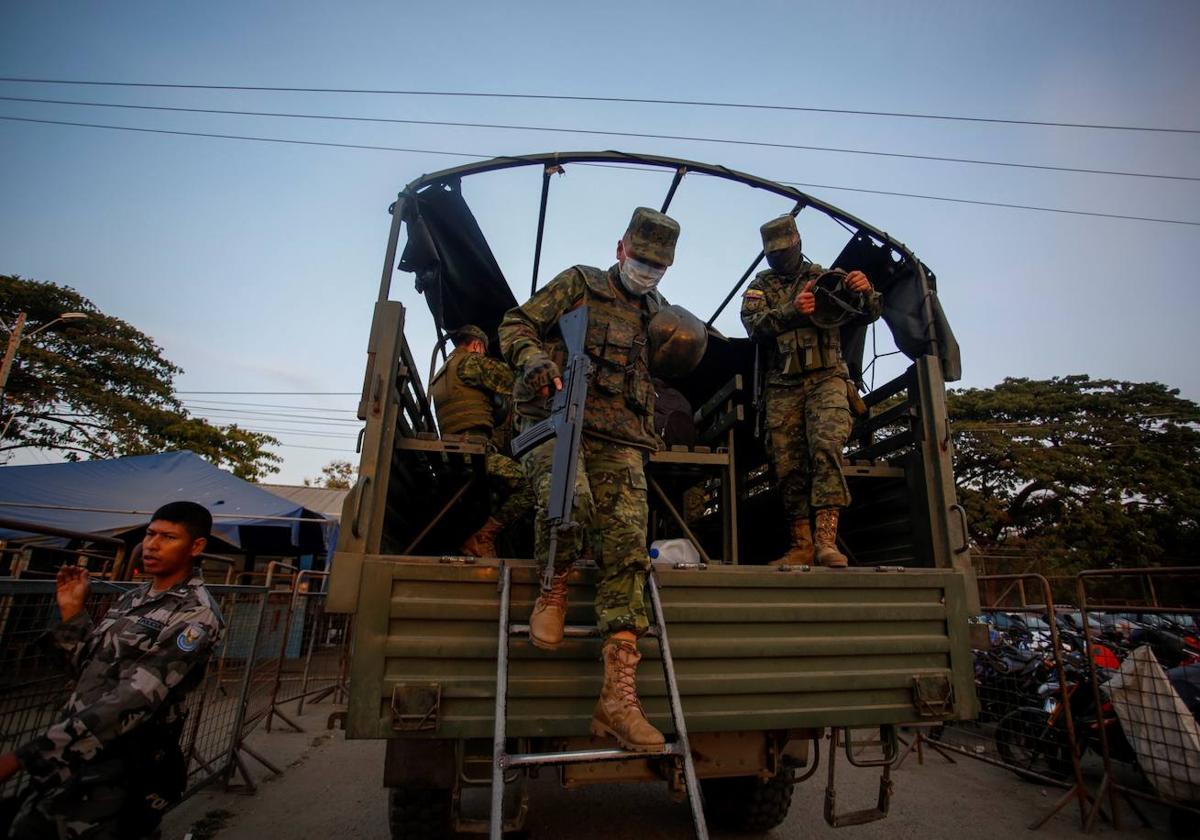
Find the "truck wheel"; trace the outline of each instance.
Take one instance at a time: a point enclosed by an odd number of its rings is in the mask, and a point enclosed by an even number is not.
[[[445,789],[404,786],[389,788],[389,822],[391,837],[395,840],[440,840],[451,836],[451,791]]]
[[[793,797],[793,785],[777,776],[764,781],[756,777],[744,777],[704,780],[702,784],[706,816],[721,827],[744,832],[764,833],[778,826],[786,819]]]

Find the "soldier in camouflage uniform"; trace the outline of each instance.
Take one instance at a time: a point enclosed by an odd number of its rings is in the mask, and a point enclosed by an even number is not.
[[[143,566],[153,580],[124,594],[96,625],[84,606],[90,588],[86,569],[66,566],[58,573],[56,595],[62,620],[48,638],[64,658],[76,682],[59,720],[41,736],[9,755],[0,756],[0,783],[23,768],[32,778],[32,791],[22,802],[9,836],[21,840],[76,838],[92,840],[131,840],[154,834],[165,808],[177,801],[186,785],[186,767],[179,748],[187,693],[201,682],[210,653],[219,643],[225,622],[192,562],[204,550],[212,519],[205,507],[189,502],[174,502],[157,510],[143,540]]]
[[[613,735],[626,749],[653,750],[665,743],[662,734],[647,721],[636,692],[637,639],[648,627],[644,589],[650,566],[646,545],[648,506],[644,460],[661,445],[653,427],[655,393],[649,369],[648,326],[651,318],[666,304],[655,288],[673,259],[680,226],[672,219],[648,208],[638,208],[616,249],[617,263],[606,270],[578,264],[560,273],[525,304],[508,312],[500,325],[500,345],[508,362],[521,373],[514,387],[514,402],[521,422],[534,422],[548,415],[553,390],[560,387],[566,351],[554,328],[567,311],[586,305],[589,312],[585,348],[594,366],[586,404],[582,449],[578,463],[575,519],[584,527],[559,541],[553,590],[537,599],[530,621],[532,644],[544,648],[555,648],[563,639],[569,569],[587,546],[599,569],[595,607],[599,628],[606,639],[603,649],[604,685],[590,726],[597,736]],[[554,442],[549,441],[529,452],[522,461],[537,496],[536,553],[541,564],[548,561],[547,503],[550,489]]]
[[[791,547],[771,565],[805,565],[848,566],[847,559],[837,548],[836,539],[840,510],[849,504],[850,496],[841,468],[843,450],[852,428],[850,398],[860,402],[842,355],[839,327],[820,329],[809,318],[817,308],[813,287],[824,269],[803,259],[800,238],[793,216],[785,215],[766,223],[760,229],[769,270],[758,273],[742,297],[741,319],[751,338],[758,341],[767,361],[766,404],[767,446],[791,529]],[[848,289],[863,294],[866,305],[861,322],[874,321],[882,312],[881,298],[861,271],[852,271],[843,280]],[[815,513],[815,545],[811,517]]]
[[[442,434],[471,434],[487,438],[486,471],[498,501],[484,525],[464,542],[460,550],[464,555],[493,558],[497,554],[495,542],[503,530],[533,508],[533,494],[521,466],[505,453],[509,444],[495,420],[497,413],[505,417],[515,377],[506,365],[487,356],[488,337],[478,326],[465,325],[453,334],[455,349],[433,379],[429,388]]]

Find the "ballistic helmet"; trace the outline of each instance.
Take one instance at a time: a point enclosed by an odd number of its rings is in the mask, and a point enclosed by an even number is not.
[[[817,279],[812,289],[815,298],[816,308],[809,317],[811,322],[819,328],[828,329],[838,327],[862,315],[865,305],[865,299],[862,293],[850,290],[845,284],[846,272],[838,269],[823,272]]]
[[[650,344],[650,371],[656,377],[675,378],[684,376],[693,371],[703,358],[707,347],[708,333],[706,326],[698,317],[679,305],[669,305],[662,308],[651,320],[648,327]]]

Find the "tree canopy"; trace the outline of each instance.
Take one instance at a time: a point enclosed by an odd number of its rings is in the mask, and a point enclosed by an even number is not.
[[[12,328],[20,312],[27,313],[27,324],[7,386],[0,415],[0,459],[19,449],[55,450],[69,460],[146,454],[170,450],[188,449],[244,479],[255,480],[278,471],[279,457],[265,448],[279,442],[269,435],[248,431],[235,425],[217,426],[189,415],[175,395],[173,379],[183,371],[165,358],[162,349],[148,336],[121,319],[101,312],[93,303],[69,287],[0,274],[0,315],[6,332]],[[87,319],[61,322],[31,336],[41,326],[50,324],[64,312],[83,312]]]
[[[321,487],[331,489],[350,489],[356,477],[356,469],[348,460],[336,459],[331,461],[321,469],[322,475],[316,478],[304,478],[304,486]]]
[[[981,551],[1019,549],[1039,555],[1063,573],[1085,568],[1195,562],[1200,537],[1200,406],[1161,384],[1125,382],[1076,375],[1040,380],[1010,378],[991,389],[968,389],[949,393],[949,412],[953,422],[959,499],[966,509],[974,545]]]

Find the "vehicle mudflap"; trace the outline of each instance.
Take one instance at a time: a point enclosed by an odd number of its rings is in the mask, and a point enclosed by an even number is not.
[[[828,825],[835,828],[860,825],[880,820],[887,816],[894,788],[890,775],[890,770],[898,755],[898,743],[894,726],[886,725],[880,727],[880,740],[883,751],[882,758],[863,761],[854,757],[852,750],[852,742],[848,728],[831,728],[827,786],[825,792],[824,817]],[[853,766],[867,768],[882,767],[876,807],[838,814],[836,810],[836,795],[835,772],[838,742],[843,735],[847,761]]]

